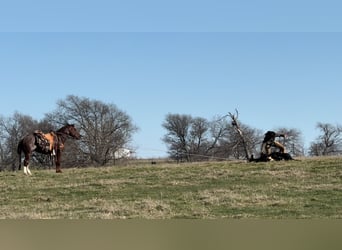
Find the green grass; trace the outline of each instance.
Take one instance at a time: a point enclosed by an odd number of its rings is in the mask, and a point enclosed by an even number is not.
[[[183,164],[136,165],[123,167],[89,168],[81,169],[65,169],[63,174],[57,174],[50,170],[34,170],[31,177],[24,176],[23,172],[0,172],[0,218],[28,218],[33,219],[56,218],[87,219],[140,218],[154,219],[195,218],[203,219],[220,218],[342,218],[342,158],[321,158],[319,159],[307,159],[300,161],[260,163],[226,162],[214,162]]]

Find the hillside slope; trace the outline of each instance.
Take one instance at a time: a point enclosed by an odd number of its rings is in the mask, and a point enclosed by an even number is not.
[[[90,219],[135,218],[163,219],[178,218],[320,218],[342,218],[342,158],[322,158],[287,162],[254,163],[232,162],[214,162],[183,164],[134,165],[127,167],[90,168],[82,169],[66,169],[63,174],[56,174],[51,170],[35,170],[32,177],[25,177],[22,172],[0,172],[0,218],[86,218]]]

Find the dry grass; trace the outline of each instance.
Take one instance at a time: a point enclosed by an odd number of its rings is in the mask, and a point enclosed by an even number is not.
[[[185,218],[342,218],[342,167],[340,158],[322,158],[288,162],[257,163],[229,162],[181,164],[132,165],[125,167],[92,168],[80,169],[70,169],[59,175],[47,170],[35,170],[32,177],[25,177],[22,172],[0,172],[0,179],[0,218],[19,218],[42,219],[60,218],[81,219],[118,219],[135,218],[158,219]]]

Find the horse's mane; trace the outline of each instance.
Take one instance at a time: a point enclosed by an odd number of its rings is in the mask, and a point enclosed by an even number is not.
[[[56,131],[58,133],[65,133],[65,131],[71,126],[75,126],[72,124],[67,124],[65,125]]]

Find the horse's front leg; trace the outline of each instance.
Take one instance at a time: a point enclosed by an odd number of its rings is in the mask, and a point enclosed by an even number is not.
[[[24,165],[24,173],[25,175],[29,175],[31,176],[32,174],[29,168],[29,166],[30,154],[25,154]]]
[[[61,166],[60,168],[61,158],[61,151],[59,148],[57,151],[57,155],[56,153],[55,157],[56,173],[62,173]]]

